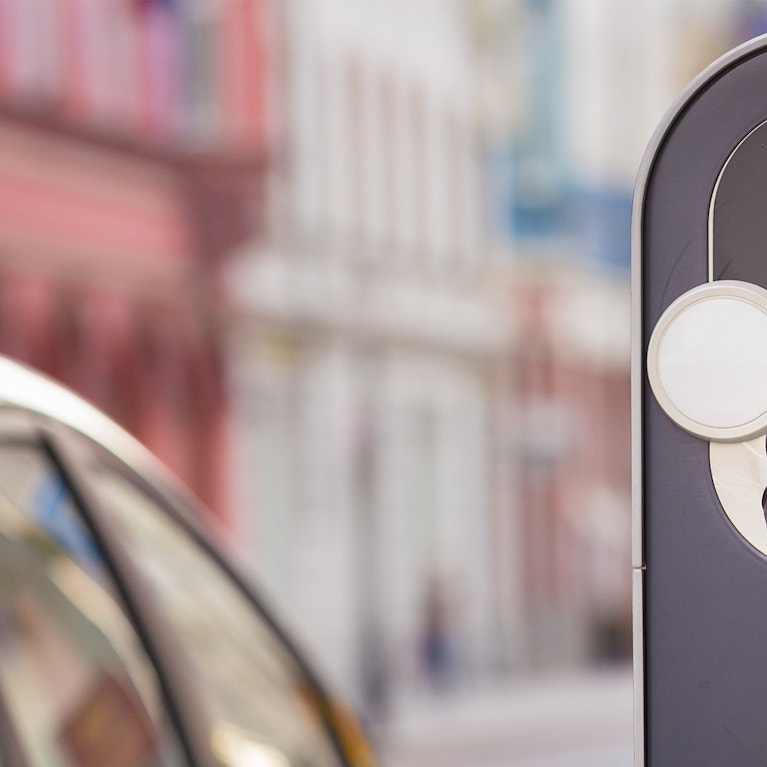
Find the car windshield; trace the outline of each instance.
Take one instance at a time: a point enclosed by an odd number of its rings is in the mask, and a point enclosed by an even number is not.
[[[113,515],[121,537],[175,631],[202,686],[200,698],[213,725],[210,737],[212,750],[221,764],[230,767],[339,767],[341,763],[321,715],[322,700],[273,631],[228,573],[146,492],[120,472],[97,462],[91,466],[91,475],[103,504]]]
[[[78,512],[66,483],[36,444],[0,444],[0,681],[0,694],[24,756],[24,763],[37,767],[181,767],[188,764],[167,715],[158,679],[129,618],[97,544]]]

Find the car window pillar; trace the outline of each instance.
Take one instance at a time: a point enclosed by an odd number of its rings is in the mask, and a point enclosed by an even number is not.
[[[108,514],[102,507],[101,501],[91,489],[87,477],[79,464],[75,451],[69,449],[67,436],[54,426],[46,426],[39,429],[42,446],[68,486],[72,499],[90,530],[112,574],[128,615],[135,628],[154,667],[169,710],[169,718],[176,728],[190,764],[194,767],[218,767],[209,742],[210,724],[199,703],[192,676],[184,657],[130,558],[108,522]]]

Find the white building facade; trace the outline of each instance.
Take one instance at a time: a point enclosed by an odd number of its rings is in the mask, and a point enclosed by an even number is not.
[[[499,383],[503,321],[495,306],[495,267],[482,244],[471,52],[459,3],[431,0],[415,2],[298,0],[280,5],[284,71],[274,90],[281,106],[279,158],[268,193],[272,219],[268,238],[242,254],[230,277],[238,314],[232,345],[234,368],[236,522],[242,551],[337,688],[372,710],[394,696],[425,686],[457,685],[489,674],[503,657],[514,604],[513,556],[498,541],[509,537],[505,494],[504,420]]]

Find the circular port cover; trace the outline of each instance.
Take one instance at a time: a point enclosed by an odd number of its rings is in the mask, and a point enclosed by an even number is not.
[[[739,281],[717,281],[696,287],[676,299],[661,316],[651,336],[647,358],[647,372],[652,389],[659,403],[670,418],[687,431],[706,440],[729,442],[744,441],[767,431],[767,290],[753,284]]]

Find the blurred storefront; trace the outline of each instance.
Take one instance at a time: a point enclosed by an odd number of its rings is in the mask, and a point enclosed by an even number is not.
[[[267,139],[265,81],[265,1],[227,0],[215,3],[150,0],[3,0],[0,9],[0,351],[50,373],[92,399],[153,449],[222,517],[227,509],[226,427],[228,410],[223,352],[224,304],[219,274],[231,249],[258,231],[261,214],[259,201]]]

